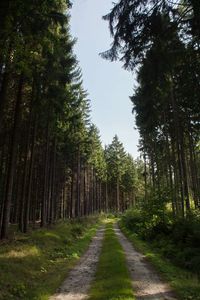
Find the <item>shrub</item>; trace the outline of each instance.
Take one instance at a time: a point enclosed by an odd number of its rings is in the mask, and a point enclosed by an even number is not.
[[[138,234],[141,229],[141,227],[144,227],[144,217],[142,216],[142,212],[139,210],[129,210],[123,215],[122,216],[122,221],[125,227],[132,231],[136,232]]]
[[[131,231],[136,233],[139,237],[148,241],[155,248],[157,248],[162,255],[173,261],[177,265],[192,271],[200,275],[200,212],[192,212],[185,218],[181,218],[173,219],[171,213],[165,213],[164,215],[162,210],[158,210],[157,215],[154,207],[151,211],[149,204],[140,209],[129,210],[122,216],[122,222],[125,227]]]

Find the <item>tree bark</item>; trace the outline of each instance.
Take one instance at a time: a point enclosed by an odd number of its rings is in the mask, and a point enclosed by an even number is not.
[[[17,149],[19,133],[20,129],[21,109],[22,95],[24,80],[23,74],[21,74],[19,79],[18,90],[15,109],[14,120],[13,128],[11,138],[10,152],[9,157],[8,172],[6,186],[5,199],[4,203],[3,218],[1,232],[1,238],[6,238],[8,235],[8,230],[10,215],[10,211],[12,198],[13,184],[14,175],[15,171],[17,156]]]

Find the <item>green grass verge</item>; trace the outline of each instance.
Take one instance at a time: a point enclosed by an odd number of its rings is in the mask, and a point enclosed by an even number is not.
[[[42,229],[36,230],[28,234],[17,234],[14,240],[0,243],[0,299],[3,300],[7,299],[12,300],[47,300],[51,294],[53,294],[65,278],[69,270],[88,247],[92,237],[94,236],[99,223],[96,218],[89,218],[79,221],[61,223],[54,226],[50,229]]]
[[[104,237],[102,249],[94,281],[89,292],[89,300],[132,300],[134,299],[130,276],[127,267],[126,262],[125,255],[119,242],[114,232],[113,227],[113,222],[115,221],[110,221],[106,226],[105,237]]]
[[[136,249],[143,253],[165,280],[168,281],[176,293],[178,298],[181,300],[200,300],[200,280],[190,272],[184,270],[175,266],[169,261],[165,258],[164,258],[158,253],[158,249],[153,249],[150,244],[138,238],[138,236],[123,226],[121,222],[119,224],[122,231],[126,236],[133,244]]]

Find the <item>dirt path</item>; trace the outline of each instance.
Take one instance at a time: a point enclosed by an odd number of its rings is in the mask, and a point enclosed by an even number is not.
[[[71,270],[67,278],[63,283],[56,294],[52,296],[49,300],[82,300],[87,298],[87,292],[90,286],[90,284],[95,274],[96,269],[102,244],[103,237],[104,233],[104,228],[100,228],[97,232],[96,236],[93,239],[87,251],[80,260],[78,264]]]
[[[140,253],[136,251],[132,245],[123,234],[120,230],[116,224],[114,228],[117,235],[126,255],[128,267],[131,275],[133,287],[135,294],[137,300],[175,300],[175,296],[174,296],[170,287],[160,279],[158,275],[155,271],[146,260],[144,256]]]

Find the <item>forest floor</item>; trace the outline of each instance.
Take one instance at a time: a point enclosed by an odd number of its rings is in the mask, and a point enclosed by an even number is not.
[[[171,300],[176,298],[171,288],[167,283],[163,282],[157,272],[153,268],[150,263],[146,260],[144,255],[137,251],[124,235],[115,223],[114,228],[113,235],[109,233],[108,237],[108,230],[113,230],[113,226],[109,227],[110,223],[106,224],[106,233],[105,237],[103,228],[98,231],[89,248],[73,270],[69,274],[69,275],[55,295],[50,298],[50,300],[79,300],[88,299],[115,300],[119,299],[126,300],[130,299],[145,300]],[[119,268],[117,272],[120,273],[122,268],[128,268],[128,276],[131,278],[126,278],[126,281],[130,280],[134,292],[134,296],[126,297],[123,287],[121,287],[121,295],[120,292],[119,287],[117,287],[117,280],[111,270],[113,267],[109,262],[114,259],[115,264],[119,264]],[[105,244],[110,242],[109,239],[114,241],[114,243],[119,243],[119,250],[117,245],[112,250]],[[117,257],[113,258],[112,251],[115,251],[120,257],[121,253],[125,256],[125,260],[118,261]],[[111,293],[117,288],[117,293],[113,294]],[[108,263],[107,268],[105,263],[106,259]],[[113,278],[108,278],[109,276],[113,276]],[[126,266],[121,265],[126,264]],[[95,276],[96,269],[97,271]]]

